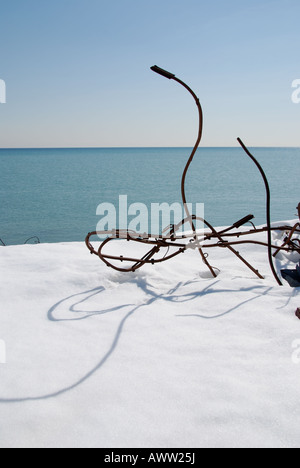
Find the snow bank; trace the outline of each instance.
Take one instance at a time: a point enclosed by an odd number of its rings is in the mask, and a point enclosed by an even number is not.
[[[300,325],[294,314],[299,304],[299,289],[278,286],[269,270],[266,248],[253,245],[241,247],[240,251],[266,278],[261,281],[228,251],[223,249],[210,251],[210,262],[222,271],[216,279],[211,279],[197,252],[189,251],[164,264],[147,266],[133,274],[118,273],[108,268],[88,252],[83,243],[30,245],[0,248],[1,291],[0,340],[6,351],[6,364],[0,364],[0,447],[185,447],[298,447],[300,438],[299,415],[300,387]],[[279,254],[276,267],[294,267],[298,257]],[[132,255],[135,244],[127,246]],[[256,237],[264,241],[265,233]]]

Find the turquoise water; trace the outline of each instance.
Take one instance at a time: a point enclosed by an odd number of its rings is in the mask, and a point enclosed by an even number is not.
[[[105,148],[99,149],[48,149],[0,150],[0,237],[7,244],[21,244],[32,236],[38,236],[41,242],[83,241],[89,231],[95,230],[100,217],[96,215],[96,208],[100,203],[109,202],[118,206],[119,195],[127,195],[129,204],[135,202],[145,203],[150,208],[150,204],[166,202],[170,204],[181,201],[180,185],[182,172],[191,150],[186,148]],[[187,177],[186,188],[188,202],[205,203],[205,217],[214,226],[230,224],[250,213],[255,215],[257,225],[265,222],[265,192],[261,176],[253,163],[240,148],[200,148],[197,153]],[[256,148],[251,150],[262,165],[269,179],[272,195],[272,221],[295,218],[295,208],[300,200],[299,179],[300,149],[266,148]]]

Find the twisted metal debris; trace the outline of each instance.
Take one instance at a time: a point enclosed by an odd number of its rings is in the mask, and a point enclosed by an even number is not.
[[[32,236],[34,237],[31,237],[24,242],[24,245],[28,244],[32,241],[35,241],[32,243],[36,244],[40,244],[41,243],[40,240],[37,236]],[[7,246],[1,238],[0,239],[0,246],[6,247]]]
[[[293,227],[285,225],[277,227],[271,227],[270,205],[271,198],[268,180],[260,164],[250,152],[239,137],[238,142],[257,167],[263,179],[266,192],[266,226],[257,230],[251,221],[255,218],[251,213],[225,229],[217,231],[207,220],[197,217],[189,212],[185,189],[186,176],[201,141],[203,130],[203,112],[199,99],[189,86],[171,73],[154,65],[151,70],[166,78],[175,81],[184,87],[194,98],[199,114],[199,127],[197,140],[183,172],[181,182],[181,194],[186,216],[178,225],[171,225],[164,229],[161,235],[142,234],[132,231],[116,229],[109,231],[94,231],[89,233],[86,238],[86,244],[91,254],[97,255],[107,266],[121,272],[134,272],[146,264],[153,265],[167,261],[191,249],[198,251],[203,262],[209,270],[213,277],[217,277],[216,269],[208,262],[208,255],[205,250],[213,248],[226,248],[240,260],[260,279],[265,279],[239,252],[236,247],[245,244],[255,244],[267,247],[269,263],[273,275],[278,284],[283,285],[274,266],[273,259],[281,251],[289,252],[294,251],[300,253],[300,242],[297,237],[300,233],[300,222]],[[109,243],[118,239],[123,239],[148,246],[149,250],[142,258],[128,257],[121,255],[111,255],[104,252]],[[272,231],[276,231],[286,233],[286,237],[281,247],[272,244]],[[90,237],[107,235],[107,239],[97,248],[92,245]],[[252,240],[251,236],[263,232],[267,232],[267,242]],[[203,232],[199,233],[196,228],[196,221],[201,221],[208,228]],[[179,231],[188,222],[191,228],[191,235],[183,234]],[[239,228],[250,222],[253,228],[249,230],[239,231]],[[300,220],[300,202],[297,208]],[[242,241],[240,237],[246,237]],[[276,249],[274,255],[272,249]]]

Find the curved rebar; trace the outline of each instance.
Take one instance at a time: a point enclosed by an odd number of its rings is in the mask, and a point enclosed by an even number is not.
[[[182,176],[181,187],[181,193],[185,211],[187,216],[190,220],[191,227],[193,231],[196,240],[198,240],[196,228],[191,216],[188,208],[186,195],[185,188],[186,177],[191,164],[202,139],[203,127],[203,113],[199,98],[196,95],[191,88],[182,81],[176,77],[172,78],[184,87],[191,94],[194,99],[196,103],[199,115],[199,125],[198,136],[195,144],[191,154],[186,165]],[[208,261],[206,256],[203,251],[201,247],[198,249],[204,263],[208,268],[215,279],[217,276],[213,268]]]
[[[40,240],[37,236],[33,236],[26,240],[24,244],[28,244],[30,241],[35,240],[35,244],[40,244]]]
[[[182,85],[192,96],[196,103],[199,115],[199,126],[197,139],[183,172],[181,182],[181,192],[186,218],[176,225],[171,225],[164,229],[161,235],[141,234],[132,231],[116,229],[109,231],[95,231],[88,234],[86,238],[86,244],[91,253],[96,255],[109,267],[122,272],[134,272],[146,264],[155,264],[167,261],[190,249],[198,250],[204,262],[209,269],[213,277],[218,276],[206,258],[208,254],[204,254],[203,249],[214,248],[227,248],[261,279],[264,277],[234,248],[239,245],[252,244],[268,247],[268,252],[270,267],[278,284],[282,286],[273,263],[272,249],[277,249],[275,255],[280,251],[287,252],[295,250],[300,254],[300,244],[299,239],[292,239],[294,234],[300,234],[299,223],[294,226],[282,226],[272,227],[270,211],[271,203],[271,196],[269,184],[265,173],[261,166],[239,137],[239,143],[258,168],[264,181],[266,192],[266,213],[267,227],[256,228],[251,221],[255,217],[251,214],[246,216],[229,227],[224,228],[218,231],[206,220],[190,214],[185,191],[186,176],[202,139],[203,127],[203,112],[199,99],[189,86],[173,74],[153,65],[152,70],[161,75]],[[104,248],[112,241],[119,239],[141,243],[148,246],[149,250],[142,258],[137,258],[120,255],[110,255],[103,252]],[[289,231],[290,233],[281,247],[272,245],[272,231]],[[266,231],[268,235],[267,243],[256,240],[235,240],[229,239],[258,234]],[[109,236],[98,248],[93,246],[90,241],[91,236]],[[198,233],[195,225],[198,220],[204,223],[210,231]],[[179,228],[188,222],[192,228],[192,232],[188,234],[180,233]],[[239,231],[240,226],[251,222],[253,229],[245,231]],[[130,263],[134,265],[119,267],[112,262]],[[162,249],[166,249],[166,253],[162,257],[157,255]],[[300,203],[297,208],[300,219]],[[170,249],[177,249],[171,254]],[[299,248],[295,243],[299,242]],[[185,243],[179,242],[185,240]]]
[[[89,233],[86,239],[86,244],[91,253],[97,256],[109,267],[121,272],[133,272],[140,268],[146,264],[158,264],[169,260],[190,249],[196,250],[199,246],[199,242],[195,239],[193,234],[175,234],[182,225],[190,220],[186,218],[174,228],[173,234],[169,237],[161,238],[140,237],[136,232],[127,233],[126,239],[123,231],[96,231]],[[241,231],[230,233],[229,231],[236,228],[236,223],[226,230],[227,232],[218,231],[207,221],[197,217],[193,216],[194,221],[198,220],[203,222],[211,231],[203,234],[202,245],[205,249],[216,248],[227,248],[233,253],[250,269],[261,279],[263,279],[258,270],[246,261],[234,247],[240,245],[245,245],[250,244],[268,247],[268,243],[256,240],[227,240],[224,239],[232,236],[238,238],[242,236],[260,233],[267,232],[267,227],[261,228],[257,230]],[[149,246],[149,251],[141,258],[128,257],[123,255],[110,255],[103,252],[104,247],[114,240],[119,240],[121,239],[131,241],[143,244]],[[105,233],[109,236],[99,247],[94,248],[89,240],[93,236],[104,235]],[[271,227],[272,231],[286,231],[300,232],[289,226]],[[123,267],[119,267],[114,264],[115,261],[123,263],[128,262],[133,264],[133,266]],[[167,249],[166,254],[161,258],[154,258],[163,248]],[[291,248],[283,245],[278,249],[283,252],[290,252]],[[190,239],[189,243],[177,243],[177,241]],[[169,249],[178,249],[173,253],[169,253]],[[271,248],[277,249],[279,247],[271,244]],[[300,253],[300,246],[294,250]]]
[[[283,285],[278,276],[273,262],[272,248],[271,221],[271,213],[270,215],[271,207],[271,194],[269,185],[268,180],[264,171],[262,167],[256,159],[250,152],[243,142],[239,137],[238,142],[246,153],[256,165],[260,172],[264,182],[266,191],[266,218],[267,222],[268,244],[268,254],[270,267],[272,271],[274,277],[279,285],[283,287]]]
[[[152,66],[151,70],[171,80],[175,81],[184,87],[192,96],[196,103],[199,115],[199,125],[198,136],[195,144],[184,170],[181,183],[181,193],[185,211],[187,216],[190,220],[190,224],[194,234],[196,242],[198,238],[195,225],[192,219],[188,208],[187,203],[185,188],[186,175],[191,164],[202,139],[203,125],[203,113],[199,98],[197,96],[194,92],[186,83],[179,79],[173,74],[167,71],[156,66]],[[205,265],[207,266],[211,273],[213,277],[217,278],[217,275],[207,259],[207,257],[204,253],[201,247],[198,248],[199,252]]]

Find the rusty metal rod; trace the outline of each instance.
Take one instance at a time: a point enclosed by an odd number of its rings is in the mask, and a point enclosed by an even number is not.
[[[284,246],[287,245],[292,241],[292,237],[297,230],[298,226],[300,226],[298,222],[291,231],[288,237],[284,242],[282,246],[282,247],[286,247]],[[274,254],[273,257],[275,258],[278,254],[280,252],[281,248],[278,248]]]
[[[271,243],[272,245],[271,224],[271,216],[270,212],[271,208],[271,195],[268,180],[264,171],[262,167],[256,159],[250,152],[243,142],[239,137],[238,140],[239,143],[246,153],[251,159],[255,164],[259,170],[264,181],[266,192],[266,219],[267,223],[268,243],[268,255],[270,267],[274,277],[277,281],[278,285],[283,286],[283,285],[277,274],[273,261],[272,250]]]
[[[195,144],[184,170],[181,183],[181,190],[182,198],[185,210],[187,217],[191,219],[191,218],[187,204],[185,189],[185,185],[186,177],[188,170],[193,160],[195,154],[198,148],[202,138],[203,128],[203,113],[199,98],[198,98],[194,92],[188,85],[171,73],[166,71],[156,66],[151,67],[151,70],[169,79],[172,79],[184,87],[192,96],[196,103],[198,111],[199,117],[199,123],[198,136]],[[198,249],[203,261],[210,271],[213,277],[216,278],[217,276],[213,268],[208,261],[202,249],[200,248]],[[198,239],[197,235],[196,228],[192,219],[190,222],[194,235],[196,241]]]
[[[94,235],[104,234],[104,232],[96,232],[89,233],[86,239],[86,243],[91,253],[96,255],[109,267],[121,272],[133,272],[140,268],[146,264],[158,264],[169,260],[184,252],[190,248],[194,248],[191,243],[177,244],[172,238],[171,241],[160,239],[154,240],[136,237],[138,233],[127,233],[127,240],[144,244],[153,247],[141,258],[137,258],[104,254],[102,251],[107,244],[114,240],[119,240],[120,231],[105,232],[111,235],[102,243],[97,252],[90,243],[90,237]],[[206,233],[202,242],[216,238],[220,239],[218,243],[201,244],[205,249],[214,248],[227,248],[233,253],[260,278],[263,278],[258,271],[253,268],[233,247],[238,245],[251,244],[264,246],[268,246],[268,243],[254,240],[225,241],[216,230],[212,228],[214,232],[210,233]],[[173,249],[176,248],[176,252],[166,255],[161,258],[154,258],[161,248]],[[135,264],[129,267],[119,267],[114,264],[115,261],[123,263],[127,262]],[[281,246],[278,250],[288,252],[292,249]],[[238,235],[249,234],[255,234],[254,230],[243,233],[239,232]],[[185,239],[195,240],[193,234],[185,236]],[[276,228],[282,230],[288,228],[286,226]],[[271,245],[272,248],[277,248],[279,246]],[[267,227],[260,230],[266,232]],[[300,252],[300,247],[296,251]],[[211,225],[206,222],[209,227]],[[290,231],[293,228],[289,227]]]
[[[86,238],[86,244],[91,253],[96,255],[108,266],[123,272],[132,272],[148,263],[154,264],[166,261],[184,252],[189,248],[195,248],[195,243],[200,241],[197,239],[194,244],[194,247],[190,244],[177,243],[176,240],[188,239],[195,240],[193,234],[187,235],[175,236],[175,232],[190,219],[186,218],[172,228],[170,232],[171,237],[166,236],[163,240],[156,238],[152,240],[150,235],[147,237],[143,237],[139,234],[132,231],[115,230],[107,232],[103,231],[99,232],[95,231],[88,234]],[[237,222],[231,227],[219,232],[211,225],[207,221],[193,215],[193,220],[200,220],[209,227],[210,231],[202,234],[202,247],[207,249],[216,247],[223,248],[228,248],[233,253],[253,271],[260,278],[260,273],[251,266],[232,246],[247,244],[259,245],[268,247],[269,243],[251,240],[237,241],[229,241],[224,239],[230,237],[239,237],[258,233],[267,232],[267,227],[246,231],[240,231],[236,233],[230,233],[229,230],[236,228],[242,222]],[[144,257],[140,259],[129,257],[109,255],[101,253],[103,249],[110,241],[124,239],[148,245],[152,247]],[[105,234],[109,236],[101,245],[97,252],[93,247],[90,241],[90,237]],[[292,234],[300,232],[297,228],[299,224],[298,222],[294,227],[283,225],[285,226],[272,227],[271,231],[291,231],[290,239]],[[176,252],[158,259],[153,258],[161,248],[177,248]],[[111,261],[128,262],[135,264],[128,268],[119,268],[112,264]],[[280,251],[290,252],[290,247],[285,248],[286,243],[279,247],[271,244],[271,247]],[[218,243],[203,244],[203,243],[214,239],[219,239]],[[300,247],[293,249],[300,253]]]
[[[258,245],[266,247],[269,245],[267,242],[258,241],[250,240],[246,240],[242,241],[243,240],[239,241],[228,242],[229,245],[242,245],[251,244]],[[208,244],[204,244],[204,247],[207,248],[219,247],[224,248],[228,248],[227,243],[227,242],[222,243],[218,242],[220,243]],[[282,247],[279,249],[286,252],[290,252],[291,250],[290,248]],[[271,244],[271,248],[278,248],[278,246]]]
[[[107,266],[122,272],[134,272],[146,264],[154,264],[163,262],[175,257],[189,249],[198,250],[204,262],[214,277],[218,276],[208,261],[203,249],[216,247],[229,249],[235,255],[259,277],[263,279],[258,270],[245,260],[233,246],[245,244],[254,244],[268,247],[269,262],[273,274],[278,284],[282,285],[273,264],[272,249],[277,249],[275,255],[280,251],[296,251],[300,253],[300,247],[295,246],[299,239],[292,239],[293,235],[300,233],[299,222],[294,227],[284,226],[272,227],[270,213],[270,187],[266,176],[261,166],[240,139],[238,138],[239,143],[258,168],[264,181],[266,192],[266,210],[267,226],[258,229],[251,223],[254,229],[246,231],[230,232],[234,229],[238,230],[242,225],[252,221],[254,215],[248,215],[225,229],[218,231],[207,221],[190,214],[186,199],[185,184],[187,174],[202,138],[203,128],[203,113],[199,99],[189,86],[173,74],[154,65],[152,70],[162,76],[175,81],[184,87],[192,96],[196,103],[199,115],[199,128],[196,142],[184,169],[181,182],[181,195],[187,217],[178,224],[169,226],[163,231],[161,235],[141,234],[132,231],[115,229],[111,231],[93,232],[89,233],[86,238],[86,244],[91,254],[97,255]],[[103,249],[111,242],[120,239],[141,243],[150,247],[149,251],[140,259],[120,255],[108,255],[103,253]],[[272,245],[272,231],[291,231],[281,247]],[[268,237],[268,243],[254,240],[226,240],[230,238],[262,233],[267,231]],[[106,240],[102,242],[97,251],[90,242],[90,237],[104,234],[108,236]],[[201,221],[209,228],[210,232],[197,233],[196,224],[197,219]],[[192,234],[175,234],[185,223],[189,223],[192,229]],[[132,266],[121,268],[117,266],[113,262],[132,263]],[[163,249],[168,249],[164,257],[154,258]],[[177,249],[174,253],[168,254],[171,248]],[[177,241],[185,239],[187,243],[177,243]],[[300,219],[300,203],[297,208]]]

